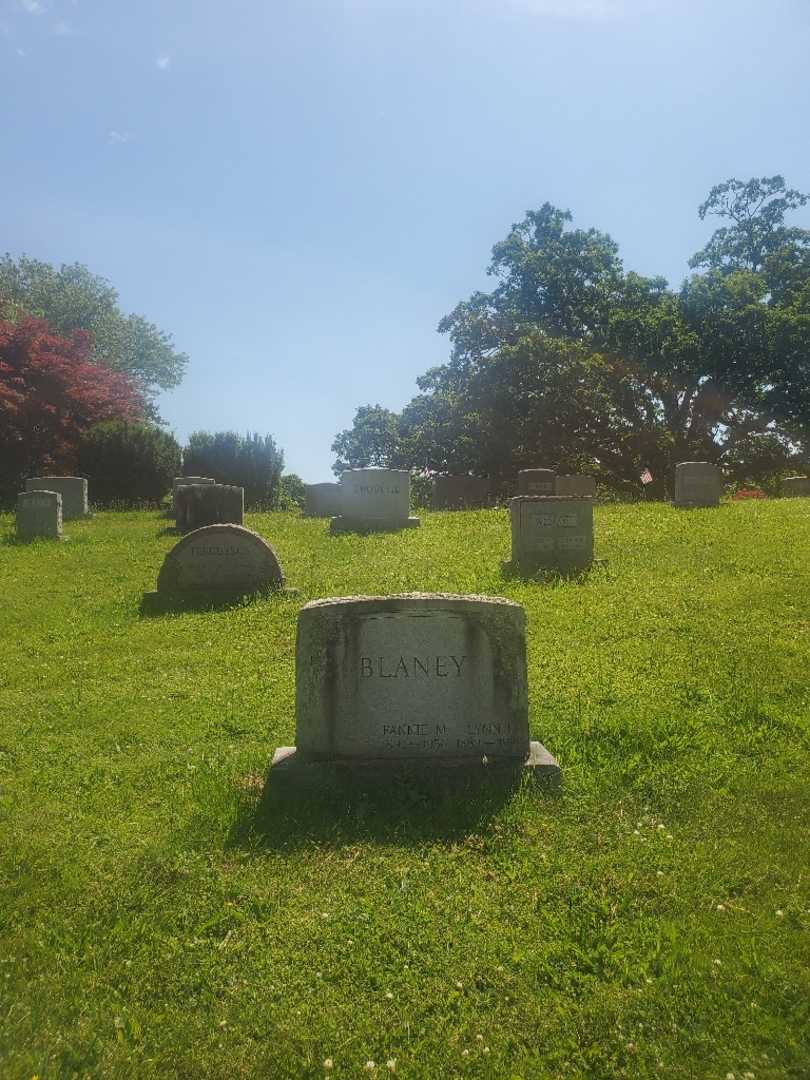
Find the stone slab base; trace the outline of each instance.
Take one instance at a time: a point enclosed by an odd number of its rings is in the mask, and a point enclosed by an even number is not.
[[[339,517],[332,517],[330,524],[330,531],[333,535],[348,532],[365,532],[398,531],[405,528],[418,528],[421,524],[420,519],[412,516],[403,521],[393,522],[362,520]]]
[[[491,770],[506,771],[513,769],[527,770],[536,780],[550,786],[558,786],[561,780],[561,771],[558,763],[539,741],[531,741],[528,758],[522,763],[501,759],[484,764],[480,758],[359,758],[355,760],[344,759],[331,761],[313,760],[300,757],[295,746],[278,747],[272,757],[270,776],[288,779],[296,783],[306,784],[317,783],[330,773],[358,771],[384,774],[400,767],[416,768],[426,772],[438,773],[443,770],[465,771],[472,775],[477,773],[482,776]]]

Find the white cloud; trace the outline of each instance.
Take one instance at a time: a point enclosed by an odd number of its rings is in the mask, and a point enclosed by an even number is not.
[[[29,14],[36,15],[40,15],[45,13],[47,9],[39,0],[20,0],[20,3],[23,9]]]
[[[128,133],[113,130],[108,132],[107,141],[109,145],[120,145],[126,143],[131,139]]]
[[[159,70],[165,71],[169,69],[171,62],[171,57],[166,54],[160,54],[155,59],[155,63]]]

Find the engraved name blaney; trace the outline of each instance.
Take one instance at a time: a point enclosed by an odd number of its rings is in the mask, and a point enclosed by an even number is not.
[[[375,677],[384,678],[460,677],[466,660],[466,655],[458,657],[453,655],[439,655],[435,656],[413,657],[400,656],[396,657],[372,657],[364,656],[360,657],[360,677],[365,678]]]

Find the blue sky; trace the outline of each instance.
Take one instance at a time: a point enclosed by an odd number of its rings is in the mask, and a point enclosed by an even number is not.
[[[549,201],[572,210],[576,224],[604,229],[618,241],[626,267],[679,282],[712,228],[697,218],[697,208],[714,182],[780,173],[795,187],[810,191],[810,0],[297,0],[254,2],[243,0],[0,0],[0,185],[0,249],[53,262],[82,262],[118,287],[122,307],[157,322],[191,358],[184,384],[161,399],[161,410],[180,439],[196,428],[270,431],[285,449],[287,468],[314,482],[331,478],[331,442],[363,403],[399,408],[416,392],[415,376],[448,357],[448,340],[435,332],[439,319],[476,288],[485,287],[490,248],[528,210]]]

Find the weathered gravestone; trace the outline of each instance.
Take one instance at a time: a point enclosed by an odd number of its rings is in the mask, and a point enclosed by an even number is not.
[[[176,526],[179,531],[185,532],[215,524],[231,524],[242,525],[244,520],[244,488],[235,486],[214,484],[178,486],[175,497],[176,507]]]
[[[532,573],[541,569],[555,570],[564,573],[580,570],[590,566],[593,560],[593,500],[562,496],[518,496],[510,500],[512,548],[512,565],[522,572]]]
[[[354,765],[411,761],[438,765],[527,764],[554,778],[559,775],[558,765],[539,743],[529,741],[524,608],[504,598],[415,593],[380,597],[351,597],[320,600],[307,604],[299,614],[296,650],[296,747],[281,748],[274,753],[273,767],[284,770],[321,761]]]
[[[179,486],[202,485],[212,485],[217,482],[212,478],[191,476],[187,477],[175,477],[173,481],[171,510],[172,514],[176,513],[176,493]]]
[[[682,462],[675,466],[675,493],[674,502],[677,507],[718,507],[722,488],[722,474],[717,466],[708,462]]]
[[[492,486],[490,479],[470,476],[438,476],[433,479],[431,505],[433,510],[486,507],[489,503]]]
[[[573,475],[556,475],[554,494],[560,496],[571,496],[583,498],[596,498],[596,481],[594,477],[582,474]]]
[[[802,476],[785,477],[782,482],[782,495],[785,497],[810,497],[810,478]]]
[[[16,530],[18,538],[27,539],[38,537],[59,539],[62,534],[62,497],[60,493],[38,489],[17,494]]]
[[[555,491],[556,472],[551,469],[537,468],[518,471],[518,495],[553,495]]]
[[[282,571],[274,550],[260,535],[242,526],[227,524],[215,524],[195,530],[179,541],[166,556],[158,576],[157,595],[164,597],[198,595],[243,595],[281,588],[284,583]]]
[[[340,494],[341,488],[337,482],[305,485],[305,494],[304,517],[332,517],[341,514]]]
[[[44,476],[25,479],[25,491],[43,490],[57,492],[62,496],[62,514],[63,520],[71,520],[89,516],[88,493],[88,483],[85,478],[71,477]]]
[[[340,515],[333,518],[330,527],[332,532],[393,530],[420,526],[420,519],[409,516],[410,492],[410,475],[408,471],[370,468],[350,470],[342,473],[340,488]]]

